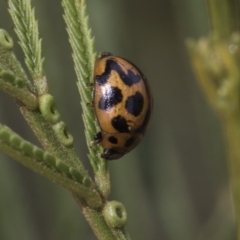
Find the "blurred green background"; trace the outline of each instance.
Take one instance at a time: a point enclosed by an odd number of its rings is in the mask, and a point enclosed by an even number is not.
[[[109,163],[112,183],[111,199],[121,201],[126,207],[128,214],[127,228],[133,240],[235,240],[235,233],[224,148],[224,136],[221,129],[221,123],[206,101],[193,74],[184,41],[189,38],[197,38],[208,35],[208,24],[204,1],[200,0],[151,0],[147,1],[131,0],[86,0],[97,51],[108,51],[128,59],[136,64],[148,78],[154,99],[154,109],[150,128],[141,144],[133,151],[120,160]],[[0,153],[0,240],[22,239],[27,240],[63,240],[96,239],[69,192],[32,172]],[[55,0],[47,1],[34,0],[33,5],[36,9],[36,16],[39,21],[40,36],[43,40],[43,55],[46,59],[44,65],[51,92],[55,97],[60,112],[75,138],[75,148],[86,167],[91,171],[88,161],[79,101],[79,97],[68,38],[65,28],[60,1]],[[9,126],[23,137],[37,144],[38,142],[25,122],[13,100],[4,93],[0,92],[0,122]],[[0,0],[0,28],[6,29],[15,40],[15,51],[19,60],[23,62],[23,56],[15,35],[5,0]]]

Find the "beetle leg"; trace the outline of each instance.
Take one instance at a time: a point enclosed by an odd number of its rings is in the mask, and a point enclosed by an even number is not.
[[[89,102],[88,101],[87,106],[92,108],[93,110],[94,107],[94,103],[93,102]]]
[[[92,82],[88,82],[86,85],[91,88],[94,87],[94,83]]]
[[[101,132],[98,132],[94,137],[92,142],[90,143],[93,145],[95,145],[101,142],[102,140],[102,136]]]

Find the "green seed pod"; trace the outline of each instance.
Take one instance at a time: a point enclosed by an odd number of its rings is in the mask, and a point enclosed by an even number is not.
[[[122,203],[121,203],[117,201],[111,201],[106,203],[103,209],[103,215],[108,225],[113,228],[123,228],[125,225],[127,221],[127,213],[125,208]]]
[[[56,166],[59,171],[64,174],[68,177],[71,178],[71,175],[69,171],[69,166],[65,163],[62,161],[58,159],[56,161]]]
[[[71,168],[70,166],[69,171],[72,176],[77,182],[82,184],[83,180],[83,177],[80,172],[79,172],[72,167]]]
[[[21,141],[20,148],[21,150],[25,152],[28,156],[33,157],[34,156],[33,151],[33,147],[29,142],[25,141],[23,141],[22,143]]]
[[[0,73],[0,75],[5,81],[10,83],[13,84],[14,84],[15,80],[15,76],[14,75],[11,71],[2,70]]]
[[[55,157],[46,152],[44,154],[44,160],[47,164],[51,166],[56,167],[56,161]]]
[[[16,78],[14,84],[15,84],[19,87],[21,88],[25,86],[26,86],[26,81],[20,78]]]
[[[91,181],[88,177],[84,177],[83,180],[83,184],[88,187],[92,186],[91,185]]]
[[[9,142],[10,141],[10,137],[11,135],[9,131],[6,127],[4,127],[0,129],[0,140],[2,140],[6,142]]]
[[[0,47],[2,47],[7,50],[12,50],[13,46],[13,41],[9,34],[4,30],[2,29],[0,29]]]
[[[49,123],[53,124],[57,123],[60,119],[60,115],[56,108],[53,96],[52,96],[49,94],[45,94],[39,97],[39,104],[40,110],[43,116]]]
[[[22,139],[17,135],[15,134],[10,136],[10,140],[9,141],[11,145],[18,149],[20,149],[20,145],[22,141]]]
[[[73,137],[68,131],[66,127],[66,124],[65,123],[61,121],[61,122],[56,123],[58,124],[53,125],[53,129],[59,141],[60,142],[66,147],[72,147],[73,145]]]
[[[33,150],[34,157],[37,158],[35,159],[41,162],[45,160],[43,159],[44,157],[44,151],[41,149],[37,147],[34,147]]]

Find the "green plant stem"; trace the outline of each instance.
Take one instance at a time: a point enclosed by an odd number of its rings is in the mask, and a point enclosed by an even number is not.
[[[82,210],[82,212],[86,218],[86,219],[92,228],[94,232],[98,239],[99,240],[130,240],[130,237],[127,232],[126,232],[121,228],[111,228],[107,225],[105,220],[101,212],[88,207],[83,207],[81,203],[78,198],[74,196],[77,203],[80,207]]]
[[[89,155],[90,162],[93,168],[95,180],[99,190],[104,197],[107,198],[110,192],[110,182],[107,161],[100,157],[98,153],[102,151],[100,145],[92,146],[92,141],[94,136],[98,131],[95,117],[93,109],[89,105],[92,101],[92,89],[89,85],[93,82],[93,73],[96,56],[94,49],[94,38],[92,37],[91,30],[88,23],[88,16],[86,10],[86,0],[62,0],[62,3],[64,11],[64,19],[65,19],[69,36],[69,40],[73,50],[73,58],[75,65],[75,69],[78,79],[78,83],[77,83],[81,98],[81,103],[83,110],[83,120],[85,127],[85,132],[88,148],[89,146]]]
[[[207,79],[208,77],[204,80],[206,84],[205,91],[208,95],[210,101],[219,113],[223,120],[226,136],[226,142],[228,157],[228,164],[230,175],[231,188],[232,192],[238,237],[237,239],[240,240],[240,177],[240,132],[239,99],[240,92],[239,89],[239,66],[239,51],[235,53],[236,57],[232,57],[229,51],[227,44],[231,44],[233,33],[239,31],[239,2],[236,0],[206,0],[211,27],[211,36],[210,40],[215,48],[215,49],[223,64],[218,71],[219,74],[214,76],[214,74]],[[218,81],[219,85],[215,89],[215,98],[209,95],[210,84],[214,82],[214,78]],[[227,94],[221,98],[220,94],[221,90],[225,90]],[[218,102],[219,98],[223,104],[224,108],[220,108]],[[238,46],[240,42],[236,41],[237,45]],[[231,106],[237,106],[235,107],[231,108]],[[224,42],[226,45],[224,48]]]
[[[240,119],[238,115],[238,118],[232,118],[227,120],[224,125],[227,142],[227,152],[229,160],[229,171],[231,182],[231,188],[234,206],[234,211],[236,220],[236,224],[238,231],[237,236],[239,237],[236,239],[240,239],[240,232],[238,228],[239,228],[240,224],[240,146],[239,148],[240,140]]]
[[[60,144],[58,140],[56,138],[51,126],[42,116],[40,112],[36,111],[30,111],[26,108],[24,107],[20,107],[20,109],[24,117],[30,126],[41,143],[43,147],[43,148],[56,157],[60,159],[62,159],[71,166],[75,168],[81,172],[83,176],[88,176],[88,175],[82,164],[79,160],[73,148],[67,148]]]
[[[53,170],[49,168],[45,167],[43,171],[43,165],[40,163],[34,160],[33,158],[23,154],[20,150],[15,149],[7,144],[0,142],[0,151],[8,155],[23,165],[27,167],[48,179],[55,183],[56,183],[77,194],[88,199],[88,204],[96,207],[101,205],[101,199],[98,192],[96,190],[88,188],[82,185],[77,183],[73,180],[66,178],[68,177],[63,177],[60,173],[56,172],[53,173]]]
[[[210,20],[211,30],[212,37],[217,40],[218,39],[224,39],[229,37],[232,33],[238,29],[238,19],[237,15],[240,13],[237,11],[238,7],[238,2],[235,0],[206,0],[206,3]]]
[[[98,211],[90,208],[89,207],[85,207],[82,211],[86,218],[88,222],[92,228],[95,234],[98,238],[98,240],[129,240],[131,239],[128,233],[121,228],[110,228],[106,223],[104,218],[101,213],[101,212]]]
[[[223,125],[226,135],[226,148],[228,155],[227,163],[228,167],[234,206],[234,211],[239,235],[240,233],[240,229],[238,229],[240,225],[240,146],[240,104],[239,100],[240,96],[240,73],[239,69],[240,53],[239,49],[240,43],[240,39],[239,35],[233,34],[232,38],[222,41],[214,41],[210,38],[202,38],[197,43],[189,41],[188,45],[192,59],[192,63],[199,82],[210,103],[215,111],[223,121]],[[229,46],[234,46],[237,50],[233,52],[229,50]],[[240,240],[240,234],[237,239]]]
[[[25,88],[21,88],[14,86],[11,84],[5,81],[0,78],[0,90],[2,90],[19,101],[23,103],[25,105],[30,109],[36,109],[38,106],[38,101],[35,95],[32,94],[29,90]]]

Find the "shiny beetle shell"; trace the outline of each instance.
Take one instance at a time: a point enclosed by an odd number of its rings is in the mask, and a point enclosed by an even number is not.
[[[101,131],[94,136],[94,143],[100,143],[104,149],[104,151],[101,156],[108,160],[118,159],[136,147],[143,137],[148,125],[150,119],[152,108],[152,99],[147,81],[147,80],[140,70],[133,64],[127,60],[110,54],[111,53],[102,53],[95,63],[94,76],[94,108]]]

